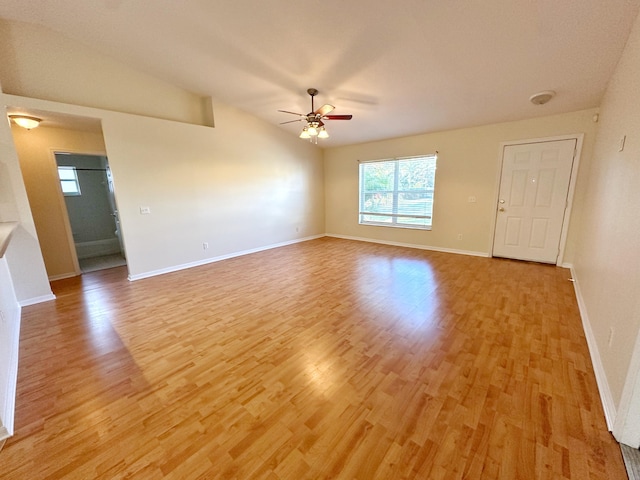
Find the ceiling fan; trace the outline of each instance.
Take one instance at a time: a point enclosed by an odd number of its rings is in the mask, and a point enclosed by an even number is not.
[[[307,114],[303,114],[282,110],[278,110],[279,112],[291,114],[299,116],[299,119],[283,122],[280,124],[285,124],[300,121],[305,121],[306,123],[300,135],[300,138],[313,140],[319,138],[328,138],[329,135],[326,129],[323,121],[330,120],[351,120],[353,115],[329,115],[336,107],[326,104],[316,109],[314,107],[314,97],[318,94],[318,90],[314,88],[310,88],[306,91],[311,97],[311,112]]]

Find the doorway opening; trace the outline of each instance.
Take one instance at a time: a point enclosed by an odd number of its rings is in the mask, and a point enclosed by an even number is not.
[[[120,224],[113,186],[113,181],[107,157],[102,155],[83,154],[64,152],[54,152],[59,179],[71,230],[75,250],[81,272],[86,273],[126,265],[126,259],[123,246]]]

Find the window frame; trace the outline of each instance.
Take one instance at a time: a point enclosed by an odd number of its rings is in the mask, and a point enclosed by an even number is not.
[[[60,184],[61,189],[63,196],[80,196],[82,195],[79,181],[76,168],[75,166],[59,165],[57,167],[58,177]],[[73,178],[62,178],[60,171],[69,171],[73,173]],[[65,191],[65,188],[62,186],[66,184],[72,184],[76,187],[74,191]]]
[[[437,152],[435,153],[409,157],[402,157],[364,161],[360,161],[358,173],[359,179],[358,206],[358,224],[363,225],[425,230],[430,231],[433,225],[433,209],[435,190],[435,181],[437,166]],[[380,189],[379,193],[386,195],[391,194],[392,201],[391,212],[380,212],[370,211],[365,208],[366,196],[376,191],[373,190],[365,191],[365,170],[368,164],[385,163],[393,166],[393,189]],[[416,161],[421,159],[432,161],[433,165],[428,165],[426,169],[432,169],[433,174],[425,178],[425,188],[401,189],[399,183],[401,162],[408,161]],[[413,214],[405,212],[398,212],[399,198],[402,194],[417,194],[424,194],[426,198],[431,197],[431,210],[424,215]],[[426,220],[430,223],[424,225],[408,223],[397,220],[410,218]],[[380,221],[366,220],[366,216],[371,217],[389,217],[391,221]]]

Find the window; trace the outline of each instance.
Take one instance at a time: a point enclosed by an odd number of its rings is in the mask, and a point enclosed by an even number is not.
[[[379,161],[364,162],[360,164],[359,224],[363,224],[402,227],[406,228],[431,229],[433,198],[437,155],[403,158]]]
[[[77,175],[76,168],[72,166],[58,166],[58,173],[62,189],[63,195],[66,196],[80,196],[81,194],[80,187]]]

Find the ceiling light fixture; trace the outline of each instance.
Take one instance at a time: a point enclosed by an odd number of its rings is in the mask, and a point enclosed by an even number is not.
[[[529,99],[534,105],[543,105],[550,101],[556,94],[556,92],[551,90],[539,92],[531,96]]]
[[[299,138],[306,139],[310,139],[311,137],[308,131],[308,128],[305,126],[299,136]]]
[[[318,135],[318,131],[317,129],[318,125],[317,122],[310,122],[308,125],[307,130],[308,134],[313,137]]]
[[[303,127],[302,131],[298,138],[307,139],[317,144],[317,138],[324,139],[330,137],[322,121],[315,116],[311,117],[314,114],[310,114],[307,118],[307,125]]]
[[[42,119],[35,117],[31,116],[19,115],[9,115],[9,118],[14,121],[18,125],[29,130],[38,127]]]

